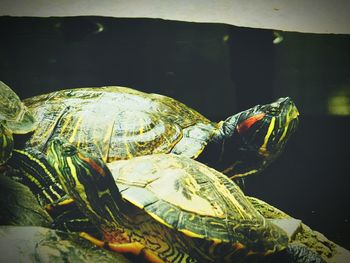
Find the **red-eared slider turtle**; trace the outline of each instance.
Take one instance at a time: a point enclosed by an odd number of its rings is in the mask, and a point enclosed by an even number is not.
[[[0,165],[6,162],[11,156],[13,149],[14,144],[13,139],[13,134],[23,134],[28,133],[34,130],[36,126],[34,119],[28,111],[17,95],[4,83],[0,81],[0,147]]]
[[[137,157],[130,160],[116,161],[106,165],[98,159],[57,138],[51,141],[48,148],[48,160],[58,173],[61,183],[76,201],[81,210],[99,226],[106,241],[100,241],[87,236],[97,244],[119,252],[142,253],[150,262],[240,262],[250,257],[255,259],[285,249],[288,243],[288,238],[284,231],[264,219],[254,208],[235,183],[222,174],[194,160],[174,154],[159,154]]]
[[[282,98],[270,104],[257,106],[237,114],[217,123],[212,122],[193,109],[171,98],[156,94],[150,94],[123,87],[112,86],[108,87],[69,89],[38,96],[24,100],[25,104],[40,124],[26,144],[27,147],[33,147],[44,152],[48,141],[57,136],[63,137],[76,146],[96,156],[101,157],[106,163],[114,160],[129,159],[133,157],[158,153],[173,153],[196,159],[205,148],[205,156],[211,156],[204,161],[215,168],[227,168],[227,174],[231,176],[242,176],[260,171],[264,168],[280,153],[288,139],[295,129],[297,122],[298,111],[290,98]]]

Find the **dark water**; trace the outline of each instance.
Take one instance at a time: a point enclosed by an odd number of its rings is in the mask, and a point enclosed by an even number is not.
[[[145,91],[159,93],[173,97],[196,109],[212,120],[220,120],[236,112],[260,103],[266,103],[282,96],[292,96],[301,112],[299,129],[288,145],[285,153],[262,174],[245,180],[245,193],[258,197],[301,219],[312,228],[323,233],[330,239],[350,250],[350,178],[350,162],[349,158],[350,132],[350,35],[323,35],[280,32],[284,40],[279,44],[273,44],[274,31],[250,29],[217,24],[201,24],[144,19],[117,19],[97,17],[59,18],[22,18],[0,17],[0,79],[9,85],[23,98],[59,89],[76,87],[114,85],[126,86]]]

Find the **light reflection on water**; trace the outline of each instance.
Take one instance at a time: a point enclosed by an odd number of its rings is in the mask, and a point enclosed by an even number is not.
[[[328,113],[331,115],[349,116],[350,114],[350,86],[344,86],[332,93],[328,100]]]

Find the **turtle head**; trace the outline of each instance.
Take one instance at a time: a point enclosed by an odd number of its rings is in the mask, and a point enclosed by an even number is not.
[[[272,103],[264,105],[258,105],[245,111],[239,113],[225,120],[222,125],[222,133],[224,133],[225,143],[234,145],[233,147],[236,151],[234,158],[235,163],[231,166],[233,177],[239,177],[255,173],[262,171],[265,167],[281,153],[291,135],[295,132],[298,122],[298,117],[299,113],[293,101],[288,97],[281,98]]]
[[[55,168],[61,183],[65,191],[69,193],[83,212],[96,223],[100,224],[102,220],[112,220],[110,211],[116,212],[115,215],[118,216],[118,207],[116,203],[120,202],[121,198],[119,191],[109,170],[102,160],[93,157],[72,145],[63,139],[59,138],[54,138],[49,144],[47,151],[47,159],[51,166]]]

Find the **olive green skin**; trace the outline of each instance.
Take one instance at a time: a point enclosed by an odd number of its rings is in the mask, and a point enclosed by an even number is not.
[[[139,157],[128,160],[112,162],[107,164],[108,168],[98,158],[93,158],[86,153],[58,139],[53,139],[48,150],[48,160],[55,168],[64,187],[76,201],[81,210],[100,228],[106,241],[113,243],[132,243],[137,242],[166,262],[238,262],[249,257],[256,259],[285,249],[288,243],[288,238],[284,231],[264,219],[247,199],[237,185],[221,173],[194,160],[182,156],[170,154],[157,154]]]
[[[107,162],[122,159],[128,159],[132,157],[156,153],[167,153],[173,151],[189,157],[196,157],[202,150],[217,128],[217,124],[213,123],[194,110],[171,98],[155,94],[149,94],[127,88],[110,86],[112,87],[88,88],[83,88],[59,91],[27,99],[23,102],[40,124],[27,143],[28,146],[44,151],[49,140],[58,136],[63,137],[73,144],[96,156],[100,157]]]

